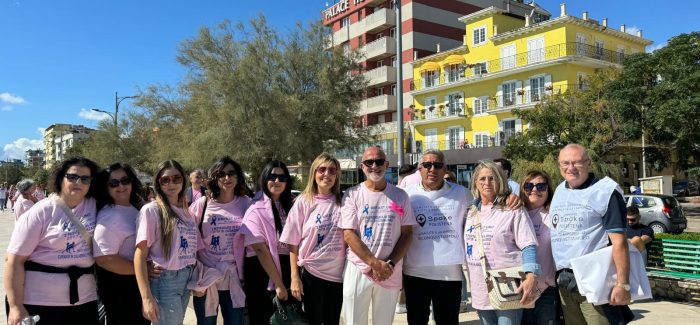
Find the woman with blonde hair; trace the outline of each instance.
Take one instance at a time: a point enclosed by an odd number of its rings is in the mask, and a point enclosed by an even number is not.
[[[328,153],[321,153],[311,164],[309,180],[303,193],[296,200],[290,212],[280,240],[288,244],[290,249],[291,283],[291,293],[298,300],[302,301],[310,324],[338,324],[342,305],[343,273],[346,246],[343,237],[343,231],[338,226],[340,215],[341,196],[339,175],[341,171],[339,161]]]
[[[184,193],[184,171],[180,164],[172,159],[161,163],[157,169],[154,186],[156,200],[143,206],[139,213],[134,261],[135,271],[143,306],[143,315],[154,324],[179,324],[183,322],[190,295],[187,285],[195,263],[198,241],[198,233],[194,219],[189,213]],[[155,266],[163,269],[158,278],[149,279],[147,261],[152,261]]]
[[[527,173],[520,185],[520,196],[527,210],[535,231],[539,244],[537,248],[537,259],[541,266],[541,274],[538,280],[538,289],[541,293],[533,308],[524,310],[522,324],[557,324],[557,311],[559,303],[559,297],[555,280],[556,269],[552,254],[550,232],[552,226],[549,208],[554,194],[551,178],[545,171],[534,170]]]
[[[484,325],[501,324],[521,324],[522,309],[498,310],[491,306],[485,278],[482,269],[482,262],[487,270],[521,266],[523,271],[528,275],[517,290],[523,294],[521,302],[524,306],[533,303],[536,298],[536,277],[540,272],[536,257],[537,241],[533,227],[525,209],[510,210],[506,208],[506,200],[511,193],[506,177],[501,169],[491,160],[481,160],[475,169],[470,188],[475,201],[471,207],[465,225],[466,256],[472,291],[472,306],[476,309],[480,319]],[[480,257],[483,248],[484,260]]]

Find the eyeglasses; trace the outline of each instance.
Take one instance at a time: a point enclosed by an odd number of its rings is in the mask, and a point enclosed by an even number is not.
[[[92,177],[87,175],[69,174],[65,174],[65,178],[71,183],[76,183],[79,181],[78,180],[83,184],[87,185],[91,183]]]
[[[538,192],[543,192],[547,190],[548,190],[548,184],[546,183],[535,183],[527,182],[523,184],[523,187],[526,192],[529,192],[536,188]]]
[[[127,176],[120,179],[110,179],[107,183],[108,186],[112,188],[116,188],[119,187],[120,184],[125,186],[131,184],[132,182],[131,178],[130,178]]]
[[[333,167],[318,167],[315,171],[319,174],[325,174],[327,171],[329,175],[336,175],[337,173],[337,168]]]
[[[424,162],[420,165],[422,165],[422,167],[429,170],[430,169],[433,167],[435,167],[435,169],[440,169],[444,167],[444,163],[442,162]]]
[[[590,159],[583,159],[585,160],[575,161],[559,161],[559,166],[562,168],[566,169],[570,167],[570,166],[574,166],[577,169],[583,168],[589,160]]]
[[[267,176],[267,181],[273,181],[273,183],[276,179],[279,182],[286,182],[288,177],[284,174],[276,174],[272,173]]]
[[[227,177],[232,178],[237,177],[237,173],[235,170],[231,170],[227,172],[221,171],[217,172],[216,175],[217,178],[223,178]]]
[[[161,186],[165,186],[171,184],[169,183],[176,184],[181,184],[183,181],[183,177],[180,175],[175,175],[173,176],[164,176],[160,177],[158,181]]]
[[[370,159],[362,161],[362,165],[363,164],[368,167],[373,167],[376,163],[376,166],[382,166],[386,163],[386,159],[380,158],[378,159]]]

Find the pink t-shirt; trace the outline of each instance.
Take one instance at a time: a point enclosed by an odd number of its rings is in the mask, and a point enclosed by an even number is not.
[[[556,287],[555,276],[556,270],[552,253],[551,242],[550,229],[552,225],[550,216],[548,212],[541,208],[528,211],[539,244],[537,248],[537,260],[541,267],[541,273],[538,279],[538,287],[542,293],[549,286]]]
[[[286,243],[279,241],[279,234],[274,236],[270,233],[258,229],[244,237],[246,249],[245,257],[257,256],[254,250],[249,246],[256,243],[265,243],[269,246],[274,244],[276,247],[276,254],[289,255],[289,248]],[[253,200],[250,211],[251,217],[255,218],[258,220],[271,224],[276,234],[277,232],[274,226],[274,219],[273,212],[270,205],[270,200],[265,195],[264,198],[257,201]],[[287,215],[279,202],[274,203],[279,214],[282,227],[286,224]]]
[[[24,198],[21,194],[17,199],[13,205],[13,210],[15,214],[16,220],[25,212],[29,210],[35,203],[31,200]]]
[[[291,245],[299,246],[298,266],[303,267],[314,276],[331,282],[342,282],[346,254],[342,228],[338,227],[340,216],[340,207],[336,202],[335,195],[315,195],[312,202],[304,196],[298,196],[290,212],[280,240]]]
[[[408,195],[401,189],[391,184],[387,184],[386,188],[380,192],[374,192],[368,189],[366,184],[362,183],[347,190],[342,204],[340,227],[344,229],[351,229],[356,231],[361,240],[374,255],[378,259],[385,260],[389,257],[400,237],[402,226],[413,226],[417,224],[413,214]],[[390,289],[400,289],[402,276],[402,261],[397,261],[392,275],[387,280],[377,283],[382,287]],[[365,274],[369,274],[371,270],[370,266],[364,263],[349,246],[347,252],[347,259],[354,264]]]
[[[196,261],[196,255],[198,244],[198,231],[196,227],[194,219],[190,216],[188,212],[178,207],[171,205],[172,210],[177,214],[178,218],[172,237],[170,257],[163,256],[160,226],[160,211],[156,202],[152,202],[143,206],[138,215],[137,227],[136,244],[146,241],[146,244],[149,248],[148,259],[152,261],[157,265],[168,270],[179,270],[189,265],[194,265]]]
[[[41,264],[55,267],[66,268],[70,266],[89,267],[95,263],[90,248],[70,219],[56,203],[55,199],[46,199],[37,203],[16,222],[8,247],[7,252],[20,256],[28,256],[28,260]],[[58,274],[30,271],[25,271],[24,304],[50,306],[70,306],[69,297],[69,279],[68,274]],[[94,233],[96,208],[94,198],[85,198],[72,211],[91,235]],[[80,305],[97,299],[95,277],[90,275],[83,275],[78,280],[79,301],[75,305]]]
[[[530,219],[524,208],[516,210],[502,210],[489,205],[482,205],[480,213],[484,251],[487,263],[486,269],[497,269],[522,265],[522,249],[531,245],[537,245],[537,239]],[[465,238],[467,263],[472,295],[472,306],[479,310],[492,310],[489,300],[485,281],[480,262],[478,246],[476,237],[477,233],[475,227],[477,223],[475,214],[469,212],[465,225]],[[469,209],[477,209],[472,205]]]
[[[111,255],[118,255],[130,261],[134,260],[137,220],[139,210],[132,206],[111,205],[111,204],[102,208],[99,212],[97,218],[97,225],[95,230],[93,250],[93,256],[97,257]]]
[[[405,189],[413,185],[419,184],[420,183],[422,179],[421,177],[420,170],[416,170],[415,172],[402,178],[398,185],[399,188]]]
[[[223,204],[210,199],[207,203],[206,212],[201,227],[202,232],[201,236],[204,246],[199,248],[198,259],[205,265],[209,267],[216,267],[219,262],[225,261],[231,263],[235,261],[241,272],[244,248],[242,241],[236,241],[241,236],[236,236],[241,227],[244,215],[246,211],[251,204],[251,199],[246,196],[237,196],[233,201]],[[203,197],[192,203],[190,207],[190,214],[194,216],[197,227],[199,227],[203,208],[207,198]]]

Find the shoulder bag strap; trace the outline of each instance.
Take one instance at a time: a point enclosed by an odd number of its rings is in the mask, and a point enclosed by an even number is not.
[[[83,239],[91,250],[92,248],[92,237],[89,233],[84,226],[71,210],[60,197],[56,196],[55,200],[59,208],[61,208],[63,212],[67,215],[73,225],[77,228]]]
[[[204,206],[202,211],[200,220],[198,226],[200,234],[201,237],[202,231],[203,222],[205,214],[207,208],[208,198],[205,198],[205,201]]]
[[[480,219],[479,212],[475,206],[473,214],[475,216],[477,224],[475,225],[476,231],[477,246],[484,279],[487,279],[486,263],[486,259],[484,251],[482,234],[481,230],[482,228],[482,224]]]

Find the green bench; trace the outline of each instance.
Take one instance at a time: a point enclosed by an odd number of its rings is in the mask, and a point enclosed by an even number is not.
[[[700,241],[669,239],[657,239],[652,240],[648,249],[648,258],[647,271],[649,275],[654,275],[669,276],[686,279],[700,279]]]

